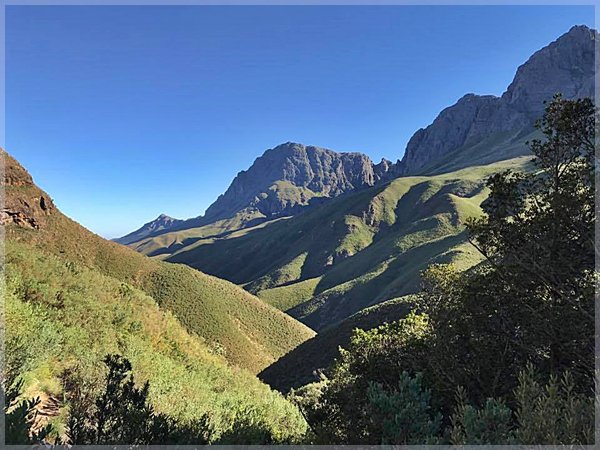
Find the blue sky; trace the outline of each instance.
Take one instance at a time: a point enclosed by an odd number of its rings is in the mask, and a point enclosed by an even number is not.
[[[164,212],[177,218],[197,217],[228,186],[233,177],[267,149],[289,140],[344,151],[362,151],[375,160],[401,158],[408,139],[419,128],[428,125],[442,109],[469,92],[500,95],[511,81],[517,67],[533,53],[578,24],[593,26],[593,6],[533,7],[482,6],[292,7],[190,7],[6,6],[6,149],[24,164],[39,185],[50,193],[62,211],[98,234],[111,238],[127,233]]]

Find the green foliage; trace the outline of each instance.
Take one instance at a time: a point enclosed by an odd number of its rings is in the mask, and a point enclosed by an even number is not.
[[[570,372],[565,372],[560,380],[555,376],[551,376],[545,387],[538,382],[534,368],[530,364],[519,376],[519,385],[515,392],[515,397],[517,402],[518,440],[524,444],[552,444],[589,443],[594,441],[594,396],[575,393],[575,384]]]
[[[406,445],[417,444],[437,444],[442,418],[440,413],[432,415],[430,402],[431,398],[431,391],[422,388],[422,379],[420,373],[413,377],[406,372],[402,372],[397,387],[392,392],[388,391],[379,383],[370,383],[367,393],[370,404],[373,411],[372,421],[381,427],[382,444]]]
[[[178,419],[179,429],[186,423],[193,429],[198,418],[208,417],[209,440],[215,442],[230,431],[243,414],[269,431],[274,442],[298,441],[305,434],[306,424],[296,407],[258,381],[251,373],[231,367],[211,348],[219,348],[188,332],[171,313],[160,308],[154,300],[132,285],[125,287],[122,282],[80,265],[67,265],[64,260],[22,243],[6,242],[6,366],[14,369],[24,381],[24,396],[28,398],[40,396],[43,402],[50,396],[60,400],[77,385],[92,392],[93,399],[98,393],[94,387],[102,384],[103,372],[97,363],[108,353],[119,353],[131,361],[136,380],[149,381],[148,402],[158,412]],[[21,296],[23,285],[32,286],[38,284],[42,293],[34,303],[24,301]],[[59,432],[65,425],[69,404],[60,404],[59,409],[51,418]],[[63,309],[54,308],[58,293],[62,293]],[[64,383],[67,376],[77,382]]]
[[[52,214],[44,217],[44,226],[37,230],[30,230],[15,226],[6,227],[7,240],[11,242],[24,242],[61,258],[65,263],[64,271],[72,278],[78,267],[88,268],[119,282],[118,295],[126,299],[131,288],[141,290],[156,301],[162,309],[171,311],[190,333],[200,336],[208,342],[216,342],[225,348],[224,355],[230,363],[256,373],[305,340],[313,336],[313,331],[233,284],[199,272],[183,265],[168,264],[139,254],[123,246],[101,239],[54,210]],[[19,297],[31,304],[42,298],[48,303],[45,281],[28,279],[20,288]],[[64,306],[64,298],[69,292],[54,292],[53,308],[57,310]],[[29,188],[31,194],[39,197],[40,191],[33,187]]]
[[[512,411],[500,400],[488,398],[483,407],[479,409],[467,403],[467,394],[463,388],[459,387],[458,392],[455,413],[451,416],[450,443],[454,445],[511,444],[517,444],[513,429]]]
[[[355,329],[370,330],[378,327],[382,324],[396,321],[406,316],[414,306],[413,302],[414,296],[410,295],[387,301],[362,310],[335,326],[329,327],[321,331],[313,338],[303,343],[277,361],[259,374],[259,378],[280,391],[287,392],[292,388],[297,388],[316,380],[315,373],[321,369],[330,367],[336,358],[340,357],[339,348],[348,348]]]
[[[392,390],[397,388],[403,372],[397,363],[410,358],[416,363],[420,358],[417,348],[422,345],[428,325],[425,317],[412,313],[403,320],[368,331],[355,330],[347,350],[340,349],[341,356],[331,369],[327,379],[320,387],[321,394],[317,401],[310,401],[297,392],[293,394],[296,402],[303,410],[319,442],[329,442],[353,444],[362,443],[377,444],[382,442],[380,425],[373,420],[373,406],[369,400],[367,393],[372,383],[379,383],[383,388]],[[412,347],[412,352],[407,351]]]
[[[348,347],[327,373],[328,379],[319,396],[299,403],[321,442],[354,444],[410,441],[405,419],[409,412],[422,414],[413,421],[425,424],[416,435],[422,444],[431,441],[429,421],[441,414],[444,432],[434,437],[439,441],[460,444],[590,444],[593,440],[594,344],[594,223],[594,107],[590,100],[565,101],[558,95],[549,106],[539,125],[546,139],[532,143],[537,171],[533,173],[506,172],[491,176],[487,183],[491,196],[483,205],[486,215],[469,223],[470,241],[480,250],[486,261],[466,273],[451,265],[432,265],[423,275],[423,290],[416,302],[419,314],[413,313],[405,319],[367,332],[356,331]],[[370,396],[385,414],[373,423],[372,405],[363,400]],[[411,380],[411,374],[423,373],[421,378]],[[405,387],[399,390],[396,384],[399,378]],[[544,388],[536,379],[548,380]],[[463,387],[456,399],[457,387]]]
[[[77,387],[75,391],[69,393],[70,411],[67,423],[67,436],[69,445],[80,445],[91,444],[100,445],[119,444],[142,445],[178,443],[178,439],[185,438],[185,443],[204,444],[208,442],[208,434],[204,428],[206,421],[201,421],[202,426],[193,427],[186,424],[181,431],[177,422],[167,416],[155,413],[153,407],[147,402],[150,383],[146,382],[141,388],[136,386],[129,361],[118,355],[107,355],[104,362],[108,369],[103,392],[94,402]]]

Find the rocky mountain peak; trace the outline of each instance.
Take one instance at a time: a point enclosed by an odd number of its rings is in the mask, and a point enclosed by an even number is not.
[[[518,69],[512,82],[502,96],[502,100],[518,110],[529,113],[538,114],[544,109],[543,102],[559,91],[567,98],[593,97],[594,77],[595,69],[598,65],[595,61],[595,43],[598,38],[598,32],[583,25],[573,26],[569,31],[547,46],[536,52],[522,65]]]
[[[278,215],[309,204],[311,197],[334,197],[348,191],[373,185],[377,179],[372,161],[364,154],[355,152],[349,153],[339,153],[328,149],[291,142],[287,142],[267,150],[256,160],[249,169],[239,172],[225,193],[218,198],[206,211],[204,220],[216,220],[227,217],[245,208],[253,208],[268,216]]]
[[[533,129],[534,122],[543,113],[544,101],[551,99],[555,93],[560,92],[566,98],[577,98],[594,96],[594,76],[600,58],[595,58],[595,43],[598,38],[598,32],[585,26],[575,26],[568,32],[532,55],[524,64],[519,67],[512,82],[502,96],[466,94],[453,105],[443,110],[431,125],[416,132],[408,142],[404,156],[396,172],[403,175],[416,174],[431,163],[460,148],[474,144],[495,134],[510,132],[514,135],[521,135],[528,129]]]
[[[113,240],[116,242],[126,245],[132,242],[135,242],[144,237],[150,236],[159,232],[169,230],[184,222],[183,220],[176,219],[164,214],[160,214],[157,218],[145,224],[141,227],[133,232],[120,238]]]

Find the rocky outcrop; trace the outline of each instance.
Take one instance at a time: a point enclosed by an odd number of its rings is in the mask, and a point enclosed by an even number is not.
[[[207,210],[204,219],[210,221],[228,217],[247,207],[254,208],[267,216],[271,216],[288,212],[295,208],[308,205],[313,198],[335,197],[346,192],[374,185],[386,174],[388,161],[375,166],[367,155],[360,153],[340,153],[327,149],[288,142],[266,151],[261,157],[257,158],[249,169],[238,173],[226,192],[220,196]]]
[[[52,200],[34,184],[31,176],[22,166],[3,149],[0,148],[0,157],[3,163],[4,171],[1,182],[4,193],[2,206],[0,210],[0,225],[4,225],[15,224],[24,228],[38,229],[43,226],[48,216],[52,214],[56,209]]]
[[[501,97],[467,94],[455,104],[443,110],[428,128],[418,130],[409,141],[403,158],[393,172],[403,175],[417,174],[429,164],[459,148],[475,144],[483,139],[500,132],[532,129],[535,121],[543,113],[544,103],[559,91],[566,98],[592,97],[594,93],[594,74],[598,67],[599,60],[595,58],[595,44],[599,34],[585,26],[575,26],[566,34],[532,55],[526,63],[519,67],[513,81]],[[523,146],[524,153],[527,147]]]

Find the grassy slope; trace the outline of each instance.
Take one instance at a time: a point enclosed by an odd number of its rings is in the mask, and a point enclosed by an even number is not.
[[[339,356],[339,347],[346,347],[350,340],[353,330],[357,328],[368,330],[384,323],[397,320],[405,316],[411,308],[411,295],[396,299],[393,299],[365,309],[355,314],[335,325],[321,331],[313,338],[305,342],[260,373],[259,377],[274,388],[284,392],[318,380],[318,371],[329,367],[334,360]]]
[[[61,377],[63,373],[75,370],[88,382],[103,377],[101,360],[108,353],[119,353],[131,360],[137,381],[150,381],[150,400],[157,410],[182,419],[197,419],[205,414],[209,415],[213,439],[218,439],[238,418],[252,416],[284,440],[301,434],[306,426],[299,412],[282,397],[260,382],[249,372],[229,366],[223,357],[210,350],[206,341],[187,331],[171,313],[159,307],[155,300],[139,289],[89,268],[22,242],[8,240],[6,248],[6,281],[5,304],[7,364],[11,367],[18,366],[25,382],[25,395],[59,399],[59,415],[52,419],[60,433],[67,409],[61,402],[63,392]]]
[[[16,242],[26,242],[43,250],[70,260],[140,289],[156,300],[161,307],[171,311],[188,331],[202,337],[211,345],[224,347],[226,359],[235,365],[257,372],[314,334],[310,329],[233,284],[199,272],[183,265],[169,264],[146,257],[128,248],[100,238],[54,209],[46,214],[39,214],[40,229],[30,229],[13,225],[6,227],[6,238]],[[34,185],[13,182],[6,186],[6,204],[18,210],[25,202],[33,204],[42,196],[48,197]],[[7,177],[17,179],[27,173],[7,155]]]
[[[530,149],[525,143],[542,136],[540,132],[532,128],[526,128],[524,129],[511,132],[503,132],[495,133],[473,144],[468,143],[447,154],[423,168],[419,173],[431,175],[453,171],[476,165],[486,165],[501,160],[506,160],[523,156],[524,155],[530,155]]]
[[[171,231],[159,231],[136,241],[126,244],[131,248],[145,255],[165,259],[182,248],[189,248],[200,240],[199,245],[217,239],[226,234],[238,234],[244,230],[256,226],[260,228],[262,223],[267,220],[266,216],[255,208],[240,205],[241,210],[229,218],[217,220],[213,222]],[[278,205],[300,208],[316,197],[323,197],[321,193],[316,193],[305,187],[299,187],[285,181],[277,181],[266,192],[259,195],[262,202],[266,200]],[[201,222],[206,220],[200,219]]]
[[[490,174],[509,167],[521,167],[528,158],[512,160],[434,176],[402,177],[387,184],[337,198],[318,208],[285,220],[262,224],[258,227],[207,241],[199,241],[174,253],[168,260],[188,264],[240,284],[317,330],[338,322],[366,307],[413,292],[417,289],[420,271],[433,262],[454,262],[466,268],[479,260],[475,250],[465,243],[464,219],[481,214],[479,205],[486,195],[484,180]]]

